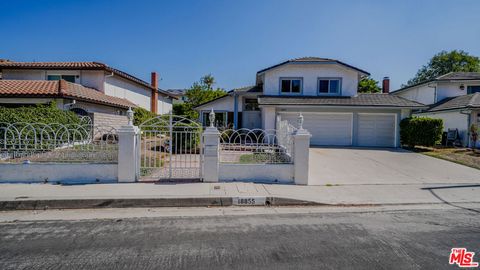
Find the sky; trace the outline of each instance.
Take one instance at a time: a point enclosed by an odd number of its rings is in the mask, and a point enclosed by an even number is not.
[[[292,58],[313,56],[337,59],[370,72],[372,77],[379,81],[385,76],[390,76],[392,91],[415,75],[416,71],[435,54],[443,50],[460,49],[480,57],[480,0],[426,0],[380,1],[262,0],[238,0],[104,1],[100,0],[66,1],[23,0],[14,1],[0,0],[0,59],[8,59],[16,61],[99,61],[149,82],[150,71],[157,71],[161,76],[160,89],[187,88],[204,75],[210,73],[216,78],[217,86],[227,90],[254,84],[256,71]]]

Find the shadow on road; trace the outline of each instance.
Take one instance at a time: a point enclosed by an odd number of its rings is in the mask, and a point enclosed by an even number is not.
[[[427,190],[435,197],[444,203],[451,206],[469,211],[477,213],[480,213],[480,211],[476,209],[465,207],[454,204],[447,201],[441,197],[436,193],[435,194],[435,190],[444,189],[461,188],[480,187],[480,184],[474,184],[472,185],[464,185],[446,186],[436,187],[432,187],[420,188],[423,190]]]

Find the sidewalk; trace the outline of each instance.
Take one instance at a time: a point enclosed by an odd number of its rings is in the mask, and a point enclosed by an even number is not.
[[[272,205],[324,205],[347,206],[390,205],[452,203],[480,203],[480,184],[417,184],[395,185],[350,185],[328,186],[304,186],[273,184],[237,183],[199,183],[177,184],[154,184],[150,183],[74,185],[68,186],[45,184],[0,184],[0,210],[19,209],[76,208],[125,207],[191,206],[228,206],[234,204],[237,197],[249,197],[262,198]]]

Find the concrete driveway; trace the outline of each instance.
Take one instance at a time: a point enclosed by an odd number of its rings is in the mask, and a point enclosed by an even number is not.
[[[340,184],[451,184],[455,184],[480,183],[480,170],[475,169],[447,161],[442,160],[400,149],[378,149],[356,148],[310,148],[309,176],[313,181],[313,185]]]

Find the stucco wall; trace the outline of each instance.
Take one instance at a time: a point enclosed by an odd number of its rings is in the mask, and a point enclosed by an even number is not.
[[[46,78],[46,71],[42,70],[15,70],[3,69],[2,71],[2,75],[3,79],[10,80],[45,80]]]
[[[219,180],[222,181],[267,181],[290,182],[294,181],[294,164],[229,164],[219,163]]]
[[[443,83],[438,83],[437,88],[437,102],[449,97],[453,97],[467,94],[467,87],[465,86],[464,90],[460,90],[460,87],[461,83],[459,82],[451,82],[445,83],[441,82]]]
[[[41,164],[0,164],[0,182],[78,182],[113,181],[117,181],[117,164],[90,164],[80,163],[76,164],[72,163],[43,163]]]
[[[458,111],[453,111],[449,112],[429,113],[417,114],[417,116],[436,118],[443,119],[444,131],[448,131],[448,129],[458,129],[464,145],[466,145],[468,141],[468,115],[462,114]]]
[[[423,104],[429,105],[435,103],[435,89],[426,85],[415,87],[414,87],[408,90],[395,94],[406,99],[419,102]]]
[[[264,95],[278,95],[280,92],[280,77],[303,77],[303,95],[317,95],[318,91],[318,78],[321,77],[335,78],[339,77],[342,78],[341,87],[341,92],[343,96],[352,96],[357,94],[358,84],[358,73],[355,71],[336,64],[287,64],[265,72],[264,79]]]
[[[124,98],[145,109],[150,110],[151,100],[150,102],[151,95],[151,91],[149,88],[140,86],[139,85],[124,79],[120,78],[117,76],[110,77],[105,77],[105,94],[121,98]]]
[[[214,101],[208,103],[202,106],[197,107],[196,110],[199,111],[210,111],[212,108],[216,111],[233,111],[234,109],[234,97],[232,96],[226,96],[221,98]],[[241,106],[238,107],[239,111],[241,111]]]
[[[105,83],[104,71],[99,70],[95,70],[89,71],[90,70],[85,70],[81,72],[79,84],[83,85],[84,86],[96,89],[102,92],[104,92],[104,81]]]
[[[167,97],[159,94],[158,98],[158,102],[157,113],[160,114],[168,114],[172,112],[173,106],[172,104],[173,102],[172,98]]]

